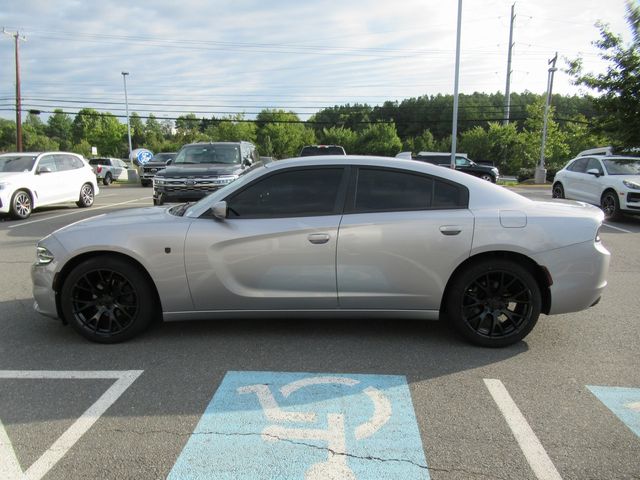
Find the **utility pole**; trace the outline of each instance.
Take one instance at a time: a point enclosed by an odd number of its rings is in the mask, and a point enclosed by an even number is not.
[[[513,37],[513,32],[515,17],[515,2],[511,8],[510,31],[509,35],[508,58],[506,77],[505,98],[505,116],[503,124],[508,126],[510,119],[510,83],[512,70],[511,67],[512,59]]]
[[[3,26],[3,33],[14,37],[15,43],[15,61],[16,83],[16,149],[18,152],[22,152],[22,136],[21,113],[21,104],[20,81],[19,52],[19,40],[26,41],[26,37],[21,35],[18,31],[14,32],[9,32]]]
[[[548,61],[548,65],[552,65],[548,70],[548,75],[547,94],[544,113],[542,138],[541,147],[540,163],[535,172],[535,178],[534,180],[536,184],[544,184],[546,180],[545,157],[545,148],[547,131],[548,115],[551,101],[554,75],[557,70],[556,65],[558,54],[556,52],[554,57]]]
[[[451,159],[450,167],[455,170],[455,163],[457,144],[457,130],[459,86],[460,53],[461,35],[462,0],[458,0],[457,32],[456,47],[455,73],[454,86],[453,112],[452,127],[452,136]]]
[[[131,133],[129,115],[128,104],[127,89],[126,78],[129,74],[129,72],[125,72],[121,72],[123,78],[124,86],[125,100],[125,104],[127,124],[128,135],[129,155],[129,160],[133,160],[131,157],[132,152],[132,148]]]

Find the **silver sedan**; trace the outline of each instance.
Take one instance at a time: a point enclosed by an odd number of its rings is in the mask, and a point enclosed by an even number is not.
[[[478,345],[493,347],[505,346],[521,340],[532,330],[540,315],[582,311],[598,302],[605,287],[610,255],[597,236],[604,217],[598,208],[579,202],[536,202],[472,176],[422,162],[390,158],[338,156],[285,160],[247,169],[237,180],[193,204],[143,208],[104,215],[67,226],[39,241],[32,273],[36,311],[68,323],[89,340],[105,343],[126,340],[143,331],[156,317],[170,320],[251,317],[376,317],[445,319],[466,339]]]

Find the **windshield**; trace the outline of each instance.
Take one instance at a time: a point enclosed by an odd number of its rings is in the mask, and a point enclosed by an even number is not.
[[[227,144],[206,144],[202,145],[196,145],[186,146],[181,149],[176,158],[174,164],[240,164],[240,150],[239,145]]]
[[[153,162],[166,162],[166,161],[174,158],[175,157],[175,153],[157,153],[159,154],[154,155],[150,161]]]
[[[633,159],[616,158],[612,159],[603,159],[603,162],[607,171],[609,175],[640,175],[640,159]]]
[[[0,157],[0,172],[17,172],[30,171],[33,167],[35,162],[36,156],[26,155],[13,155],[9,156],[4,156]]]

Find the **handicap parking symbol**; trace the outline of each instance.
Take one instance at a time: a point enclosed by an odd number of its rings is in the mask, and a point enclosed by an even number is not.
[[[345,374],[323,374],[268,372],[228,372],[219,387],[169,475],[174,480],[191,478],[242,479],[366,480],[371,479],[430,479],[406,378],[402,376]]]
[[[603,403],[632,431],[640,438],[640,388],[617,387],[601,386],[586,386],[590,391]]]

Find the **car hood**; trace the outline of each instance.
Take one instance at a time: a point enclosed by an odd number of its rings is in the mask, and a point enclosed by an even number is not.
[[[181,165],[172,165],[168,166],[162,171],[158,172],[159,176],[172,177],[180,177],[189,176],[208,175],[212,176],[217,175],[232,175],[237,174],[242,170],[239,164],[226,165],[220,164],[185,164]]]
[[[30,174],[30,172],[0,172],[0,181],[8,181],[15,180],[22,176],[25,176]]]

